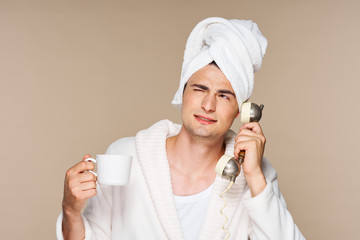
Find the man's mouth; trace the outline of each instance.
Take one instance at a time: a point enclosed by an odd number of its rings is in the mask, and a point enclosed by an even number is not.
[[[199,115],[194,115],[198,121],[200,121],[202,123],[209,123],[207,124],[217,122],[217,120],[210,118]]]

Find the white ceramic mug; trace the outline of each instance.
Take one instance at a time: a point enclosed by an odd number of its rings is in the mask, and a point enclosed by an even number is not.
[[[96,159],[92,158],[88,158],[84,161],[91,161],[97,164],[97,172],[89,171],[93,173],[97,177],[97,181],[101,184],[112,185],[124,185],[128,184],[130,175],[131,168],[132,158],[131,156],[119,155],[96,155]]]

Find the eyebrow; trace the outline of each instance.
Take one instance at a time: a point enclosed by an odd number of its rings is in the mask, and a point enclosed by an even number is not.
[[[232,91],[228,90],[219,90],[216,92],[220,93],[229,94],[233,96],[235,99],[236,97],[236,96]],[[193,87],[197,87],[203,90],[208,90],[210,89],[206,86],[199,84],[194,84],[190,85]]]

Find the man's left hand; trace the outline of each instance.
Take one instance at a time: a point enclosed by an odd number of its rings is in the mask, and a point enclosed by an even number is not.
[[[235,139],[234,154],[237,158],[241,150],[245,150],[245,156],[244,161],[242,164],[242,171],[244,172],[245,178],[250,189],[251,193],[253,197],[257,195],[263,191],[266,185],[266,181],[262,171],[261,166],[263,156],[266,140],[261,128],[258,122],[251,122],[243,124],[240,128],[239,131]]]

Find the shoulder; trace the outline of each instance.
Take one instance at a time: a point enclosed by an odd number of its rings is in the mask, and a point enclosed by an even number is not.
[[[262,164],[262,170],[265,177],[267,179],[271,181],[273,181],[277,179],[277,173],[275,169],[270,162],[266,157],[263,157]]]
[[[125,138],[121,138],[113,142],[108,148],[106,152],[106,154],[131,154],[134,150],[135,152],[135,137],[123,137]]]
[[[171,134],[176,134],[180,131],[181,125],[179,124],[177,124],[167,119],[163,119],[153,124],[149,127],[145,129],[139,131],[136,135],[136,136],[141,135],[147,135],[168,134],[173,135]]]

